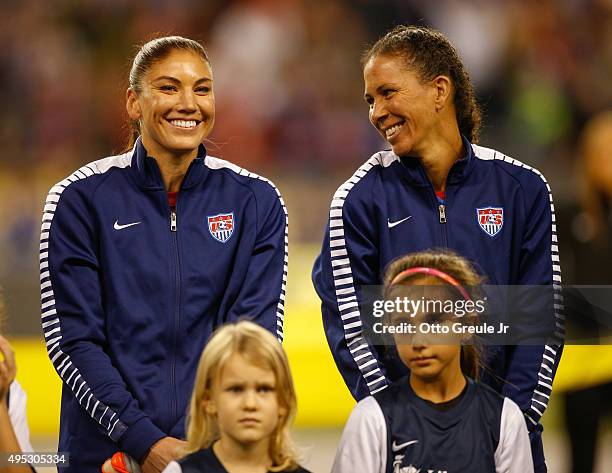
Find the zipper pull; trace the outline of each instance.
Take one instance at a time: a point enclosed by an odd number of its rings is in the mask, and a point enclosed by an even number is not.
[[[446,222],[446,218],[445,205],[441,204],[439,206],[439,220],[441,224],[447,223]]]
[[[177,230],[177,218],[175,210],[171,210],[170,227],[171,231],[176,232]]]

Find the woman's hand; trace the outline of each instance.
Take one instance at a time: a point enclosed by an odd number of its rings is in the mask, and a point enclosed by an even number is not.
[[[113,456],[105,461],[102,467],[102,473],[142,473],[142,470],[138,462],[125,452],[116,452]]]
[[[170,462],[170,461],[178,459],[182,454],[182,449],[186,446],[186,442],[172,437],[164,437],[154,444],[145,458],[142,467],[143,473],[161,473]]]
[[[0,351],[5,359],[0,362],[0,402],[6,402],[11,383],[12,383],[16,375],[16,368],[14,354],[12,347],[4,337],[0,335]]]

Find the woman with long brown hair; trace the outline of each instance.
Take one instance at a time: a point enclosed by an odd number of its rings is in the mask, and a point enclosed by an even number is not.
[[[410,370],[409,376],[399,379],[387,389],[361,400],[354,409],[345,428],[332,470],[333,473],[350,473],[356,471],[379,473],[434,471],[517,473],[533,472],[528,433],[522,414],[517,404],[478,381],[481,361],[478,338],[474,333],[481,322],[475,301],[481,279],[466,260],[453,253],[430,251],[408,255],[393,262],[385,273],[385,297],[387,301],[406,298],[423,302],[417,312],[394,310],[385,315],[384,325],[392,335],[401,362]],[[459,310],[438,310],[450,303]],[[472,309],[464,311],[468,304]]]

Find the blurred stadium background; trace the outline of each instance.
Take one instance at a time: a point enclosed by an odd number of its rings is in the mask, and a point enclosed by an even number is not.
[[[42,203],[49,187],[82,164],[121,150],[127,137],[124,99],[129,62],[136,45],[158,34],[181,34],[202,40],[210,52],[214,70],[217,107],[216,125],[208,146],[209,152],[273,179],[284,196],[290,215],[290,268],[286,320],[286,343],[299,393],[298,438],[306,448],[307,463],[316,473],[328,470],[341,429],[353,403],[334,365],[324,337],[317,299],[310,282],[310,270],[320,244],[332,193],[371,153],[385,146],[368,123],[359,60],[363,48],[394,23],[416,23],[434,26],[444,32],[459,49],[469,69],[486,116],[481,143],[496,148],[543,171],[553,189],[561,228],[577,226],[562,220],[564,211],[579,203],[580,135],[589,118],[612,107],[612,2],[608,0],[500,0],[423,2],[414,0],[245,0],[240,1],[158,0],[3,0],[0,4],[0,97],[0,200],[0,282],[7,298],[9,318],[4,327],[17,352],[18,378],[29,394],[28,416],[36,449],[54,450],[58,429],[60,384],[46,356],[39,323],[38,240]],[[567,472],[569,455],[563,412],[563,393],[612,381],[612,352],[606,347],[567,347],[556,381],[555,393],[545,417],[545,445],[552,472]],[[611,427],[609,421],[602,430],[596,472],[612,472]],[[566,280],[571,282],[576,256],[560,249]],[[611,284],[610,254],[601,254],[602,284]],[[611,399],[590,408],[610,413]]]

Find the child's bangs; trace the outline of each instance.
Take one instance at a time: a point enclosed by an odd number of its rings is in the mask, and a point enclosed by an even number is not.
[[[246,339],[237,347],[234,353],[241,355],[249,363],[261,369],[273,372],[277,383],[279,382],[278,364],[276,360],[275,353],[268,346],[261,344],[260,340]]]

